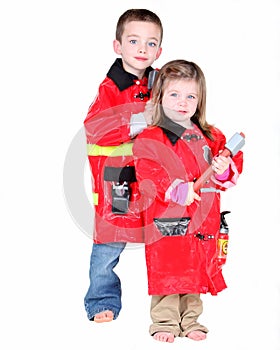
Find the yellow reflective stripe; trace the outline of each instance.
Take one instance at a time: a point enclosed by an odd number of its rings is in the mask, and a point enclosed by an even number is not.
[[[90,156],[108,156],[112,157],[123,156],[129,156],[133,155],[132,151],[133,143],[126,143],[118,146],[101,146],[94,144],[87,144],[87,154]]]
[[[95,192],[92,193],[93,197],[93,203],[94,205],[98,205],[98,193],[93,193]]]

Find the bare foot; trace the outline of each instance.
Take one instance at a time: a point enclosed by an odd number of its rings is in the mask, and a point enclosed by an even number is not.
[[[174,343],[174,335],[172,333],[166,332],[156,332],[153,336],[154,339],[159,341],[172,343],[173,341]]]
[[[113,312],[109,310],[105,310],[105,311],[99,313],[95,315],[94,320],[95,322],[99,323],[108,322],[112,321],[114,316]]]
[[[193,340],[198,341],[206,339],[206,333],[202,331],[198,330],[194,331],[191,331],[191,332],[187,334],[187,337]]]

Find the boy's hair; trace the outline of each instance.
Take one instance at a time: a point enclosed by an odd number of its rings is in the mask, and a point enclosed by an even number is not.
[[[145,9],[130,9],[126,11],[125,11],[120,17],[117,23],[116,32],[116,40],[118,40],[121,44],[122,37],[124,30],[126,24],[132,21],[136,21],[149,22],[156,24],[160,29],[161,34],[159,46],[161,45],[163,34],[163,27],[160,19],[156,14],[149,10]]]
[[[202,71],[198,65],[192,62],[187,61],[178,59],[180,60],[174,60],[167,63],[160,69],[153,85],[152,94],[152,101],[155,107],[153,118],[153,125],[160,125],[164,115],[162,107],[162,100],[166,85],[173,80],[186,79],[195,80],[198,85],[198,102],[197,109],[193,117],[191,118],[192,122],[196,124],[206,136],[212,139],[211,130],[211,126],[207,123],[206,118],[206,84],[205,77]]]

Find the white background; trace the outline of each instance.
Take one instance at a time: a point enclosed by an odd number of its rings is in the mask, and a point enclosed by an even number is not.
[[[261,348],[280,350],[279,196],[280,136],[280,0],[206,0],[188,1],[142,0],[102,1],[98,2],[82,0],[10,1],[0,4],[1,53],[0,57],[1,115],[0,143],[1,157],[1,179],[0,186],[1,220],[0,264],[1,268],[0,307],[1,329],[0,345],[2,349],[91,349],[101,345],[103,349],[118,348],[129,350],[174,348],[229,350]],[[200,319],[210,330],[207,341],[197,343],[187,339],[176,339],[173,345],[156,342],[147,334],[150,322],[143,246],[128,247],[122,255],[117,270],[123,282],[123,308],[118,320],[107,324],[98,325],[87,320],[83,300],[89,283],[88,276],[91,240],[73,219],[64,195],[63,172],[66,155],[73,140],[81,129],[88,108],[97,91],[98,86],[116,57],[112,47],[117,19],[127,8],[149,8],[159,15],[164,25],[163,54],[153,67],[159,67],[169,60],[183,58],[198,63],[206,75],[208,91],[208,121],[216,125],[229,137],[237,131],[243,131],[247,137],[244,152],[244,171],[237,186],[224,194],[223,207],[229,211],[230,238],[229,255],[224,274],[229,288],[216,297],[204,295],[204,312]],[[90,190],[90,180],[85,167],[85,184],[81,192]],[[73,171],[81,164],[73,162]]]

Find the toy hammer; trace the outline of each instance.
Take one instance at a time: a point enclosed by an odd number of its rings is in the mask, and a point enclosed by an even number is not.
[[[219,155],[227,157],[229,156],[233,156],[244,146],[245,142],[245,135],[241,132],[239,133],[235,133],[225,145],[225,148]],[[194,191],[197,192],[209,178],[213,175],[214,172],[211,165],[197,180],[194,184]]]

